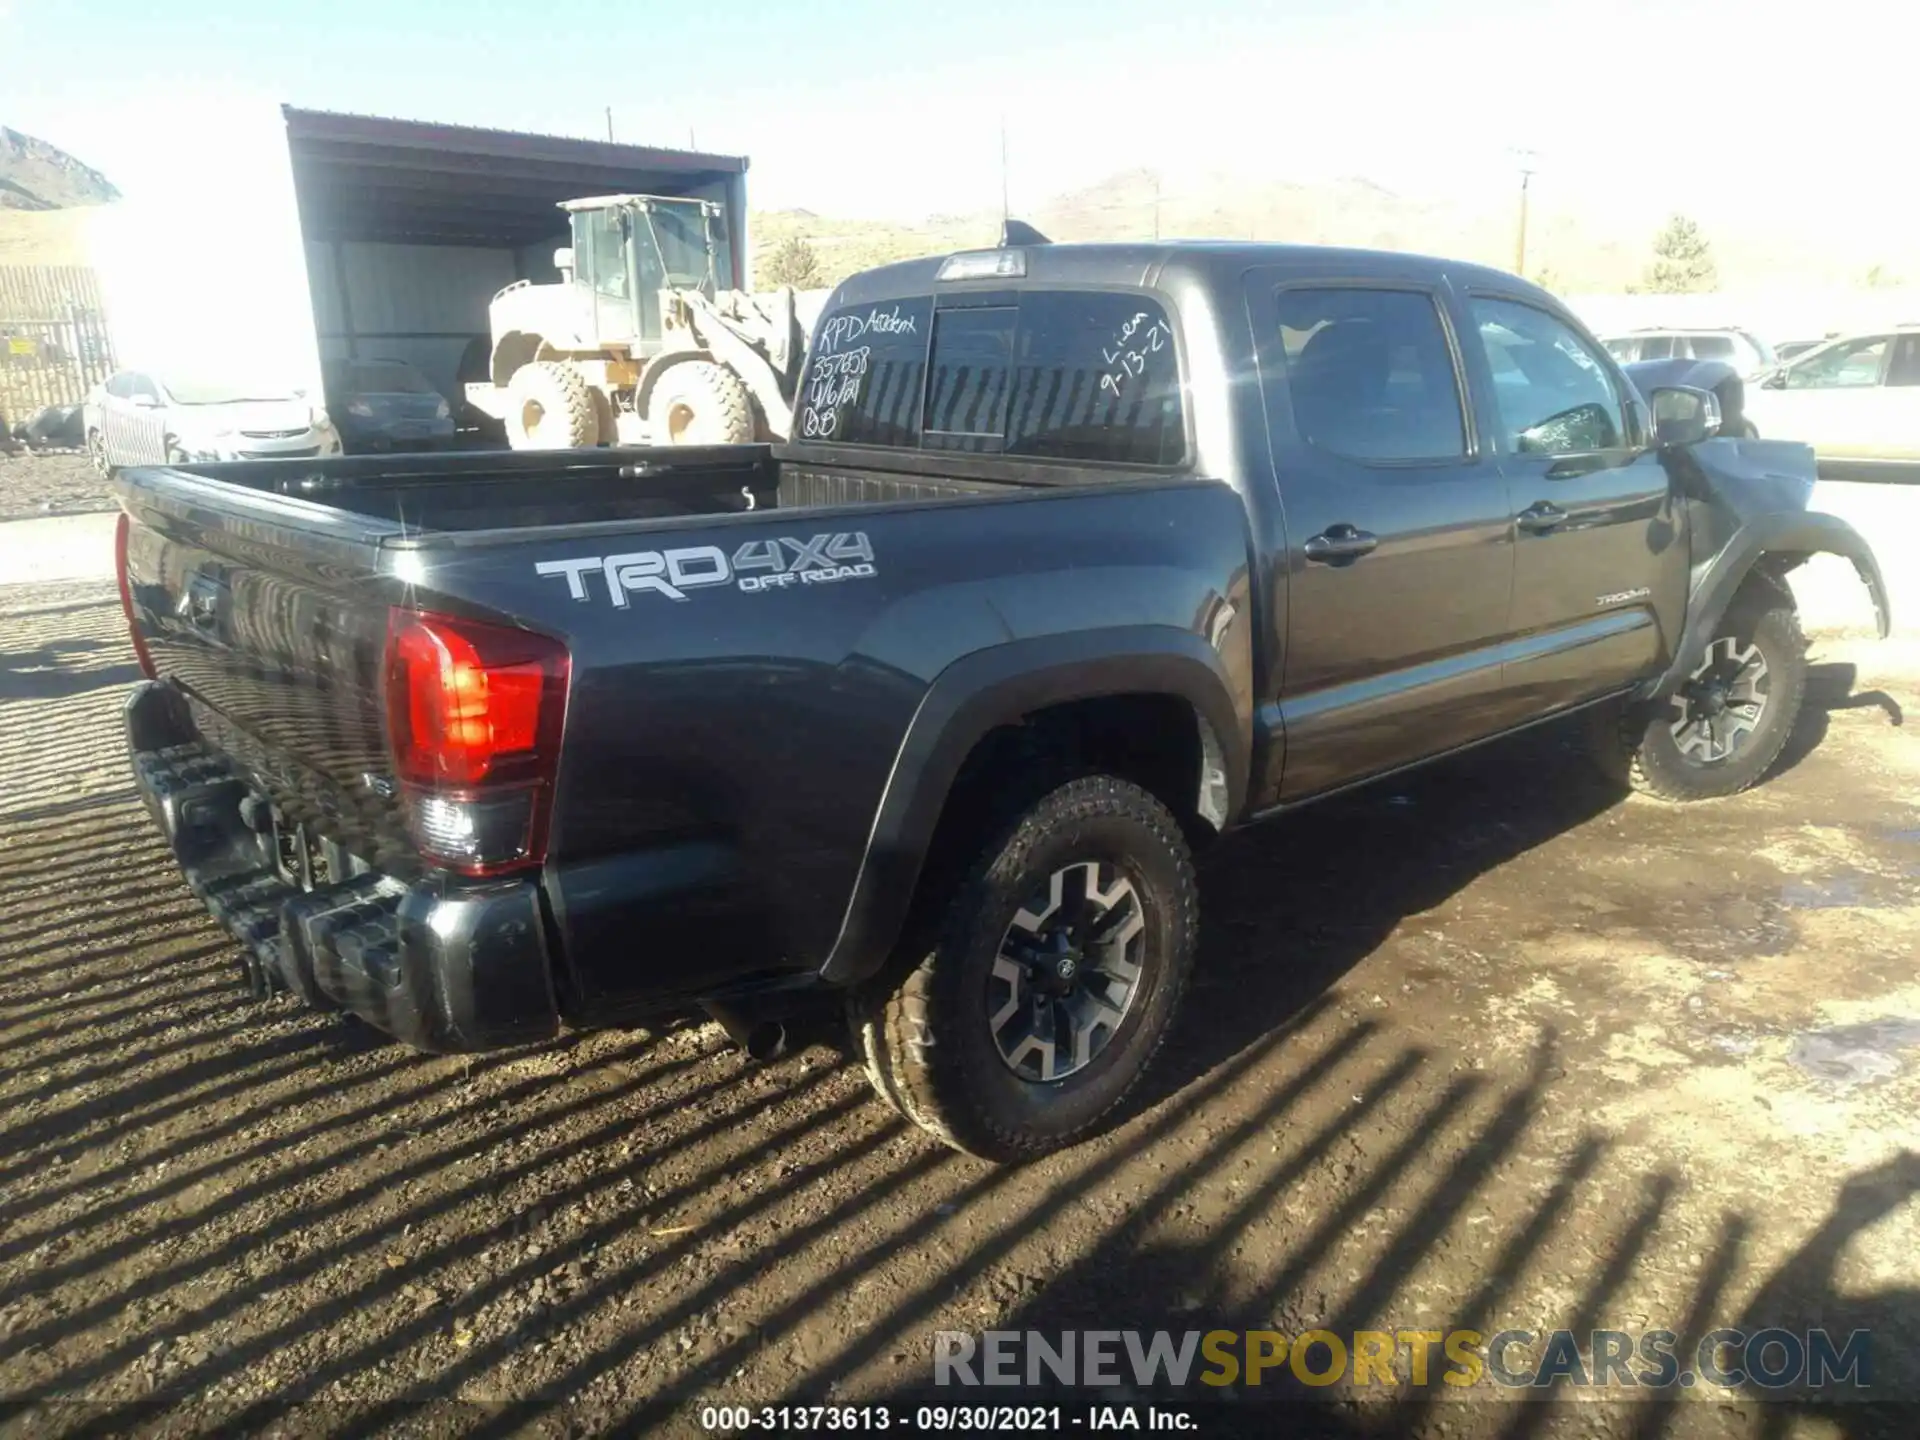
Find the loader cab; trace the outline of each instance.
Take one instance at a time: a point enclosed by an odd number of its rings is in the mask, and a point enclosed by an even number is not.
[[[732,256],[722,206],[712,201],[629,195],[600,197],[569,202],[563,207],[570,212],[574,284],[591,296],[597,340],[600,348],[624,348],[636,356],[651,356],[663,349],[662,289],[699,291],[710,299],[733,287]]]

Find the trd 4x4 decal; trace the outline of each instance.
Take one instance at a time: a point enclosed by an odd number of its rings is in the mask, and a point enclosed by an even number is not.
[[[538,575],[564,577],[574,601],[590,600],[589,576],[602,574],[613,606],[627,609],[630,594],[649,591],[675,601],[687,601],[689,589],[728,584],[750,593],[875,576],[873,551],[865,532],[819,534],[807,539],[788,536],[746,542],[731,554],[711,545],[537,562]]]

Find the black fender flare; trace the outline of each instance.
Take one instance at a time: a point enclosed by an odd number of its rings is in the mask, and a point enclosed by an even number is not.
[[[1639,698],[1650,699],[1670,694],[1696,669],[1734,598],[1757,570],[1788,596],[1783,576],[1813,553],[1834,553],[1850,559],[1874,606],[1878,635],[1884,639],[1891,631],[1891,613],[1883,576],[1869,544],[1847,521],[1824,513],[1793,511],[1757,516],[1742,526],[1695,580],[1689,600],[1687,620],[1671,664],[1657,679],[1642,688]],[[1782,563],[1768,565],[1769,558]]]
[[[875,972],[893,948],[908,918],[925,860],[956,777],[967,756],[990,731],[1035,711],[1067,702],[1123,695],[1167,695],[1185,700],[1193,709],[1202,744],[1201,790],[1224,783],[1225,793],[1216,806],[1221,829],[1242,811],[1250,761],[1251,717],[1239,715],[1218,655],[1202,636],[1171,627],[1133,626],[1031,638],[977,651],[951,664],[934,679],[909,724],[876,814],[839,935],[821,969],[821,979],[838,987],[854,984]]]

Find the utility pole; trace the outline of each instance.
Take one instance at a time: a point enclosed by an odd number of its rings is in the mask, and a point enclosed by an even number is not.
[[[1521,179],[1516,246],[1515,273],[1524,279],[1526,273],[1527,233],[1531,175],[1536,172],[1537,153],[1527,149],[1516,149],[1511,152],[1519,162]]]
[[[1003,225],[1010,215],[1008,179],[1008,149],[1006,121],[1003,113],[1000,129],[1000,147],[1002,203],[1002,213]]]
[[[611,106],[606,107],[605,113],[607,137],[609,143],[614,143],[614,127]]]

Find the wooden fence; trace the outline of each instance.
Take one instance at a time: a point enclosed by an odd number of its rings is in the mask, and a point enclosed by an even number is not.
[[[0,414],[10,425],[24,422],[44,406],[79,403],[91,387],[111,375],[114,365],[97,278],[91,268],[68,266],[0,266]]]

